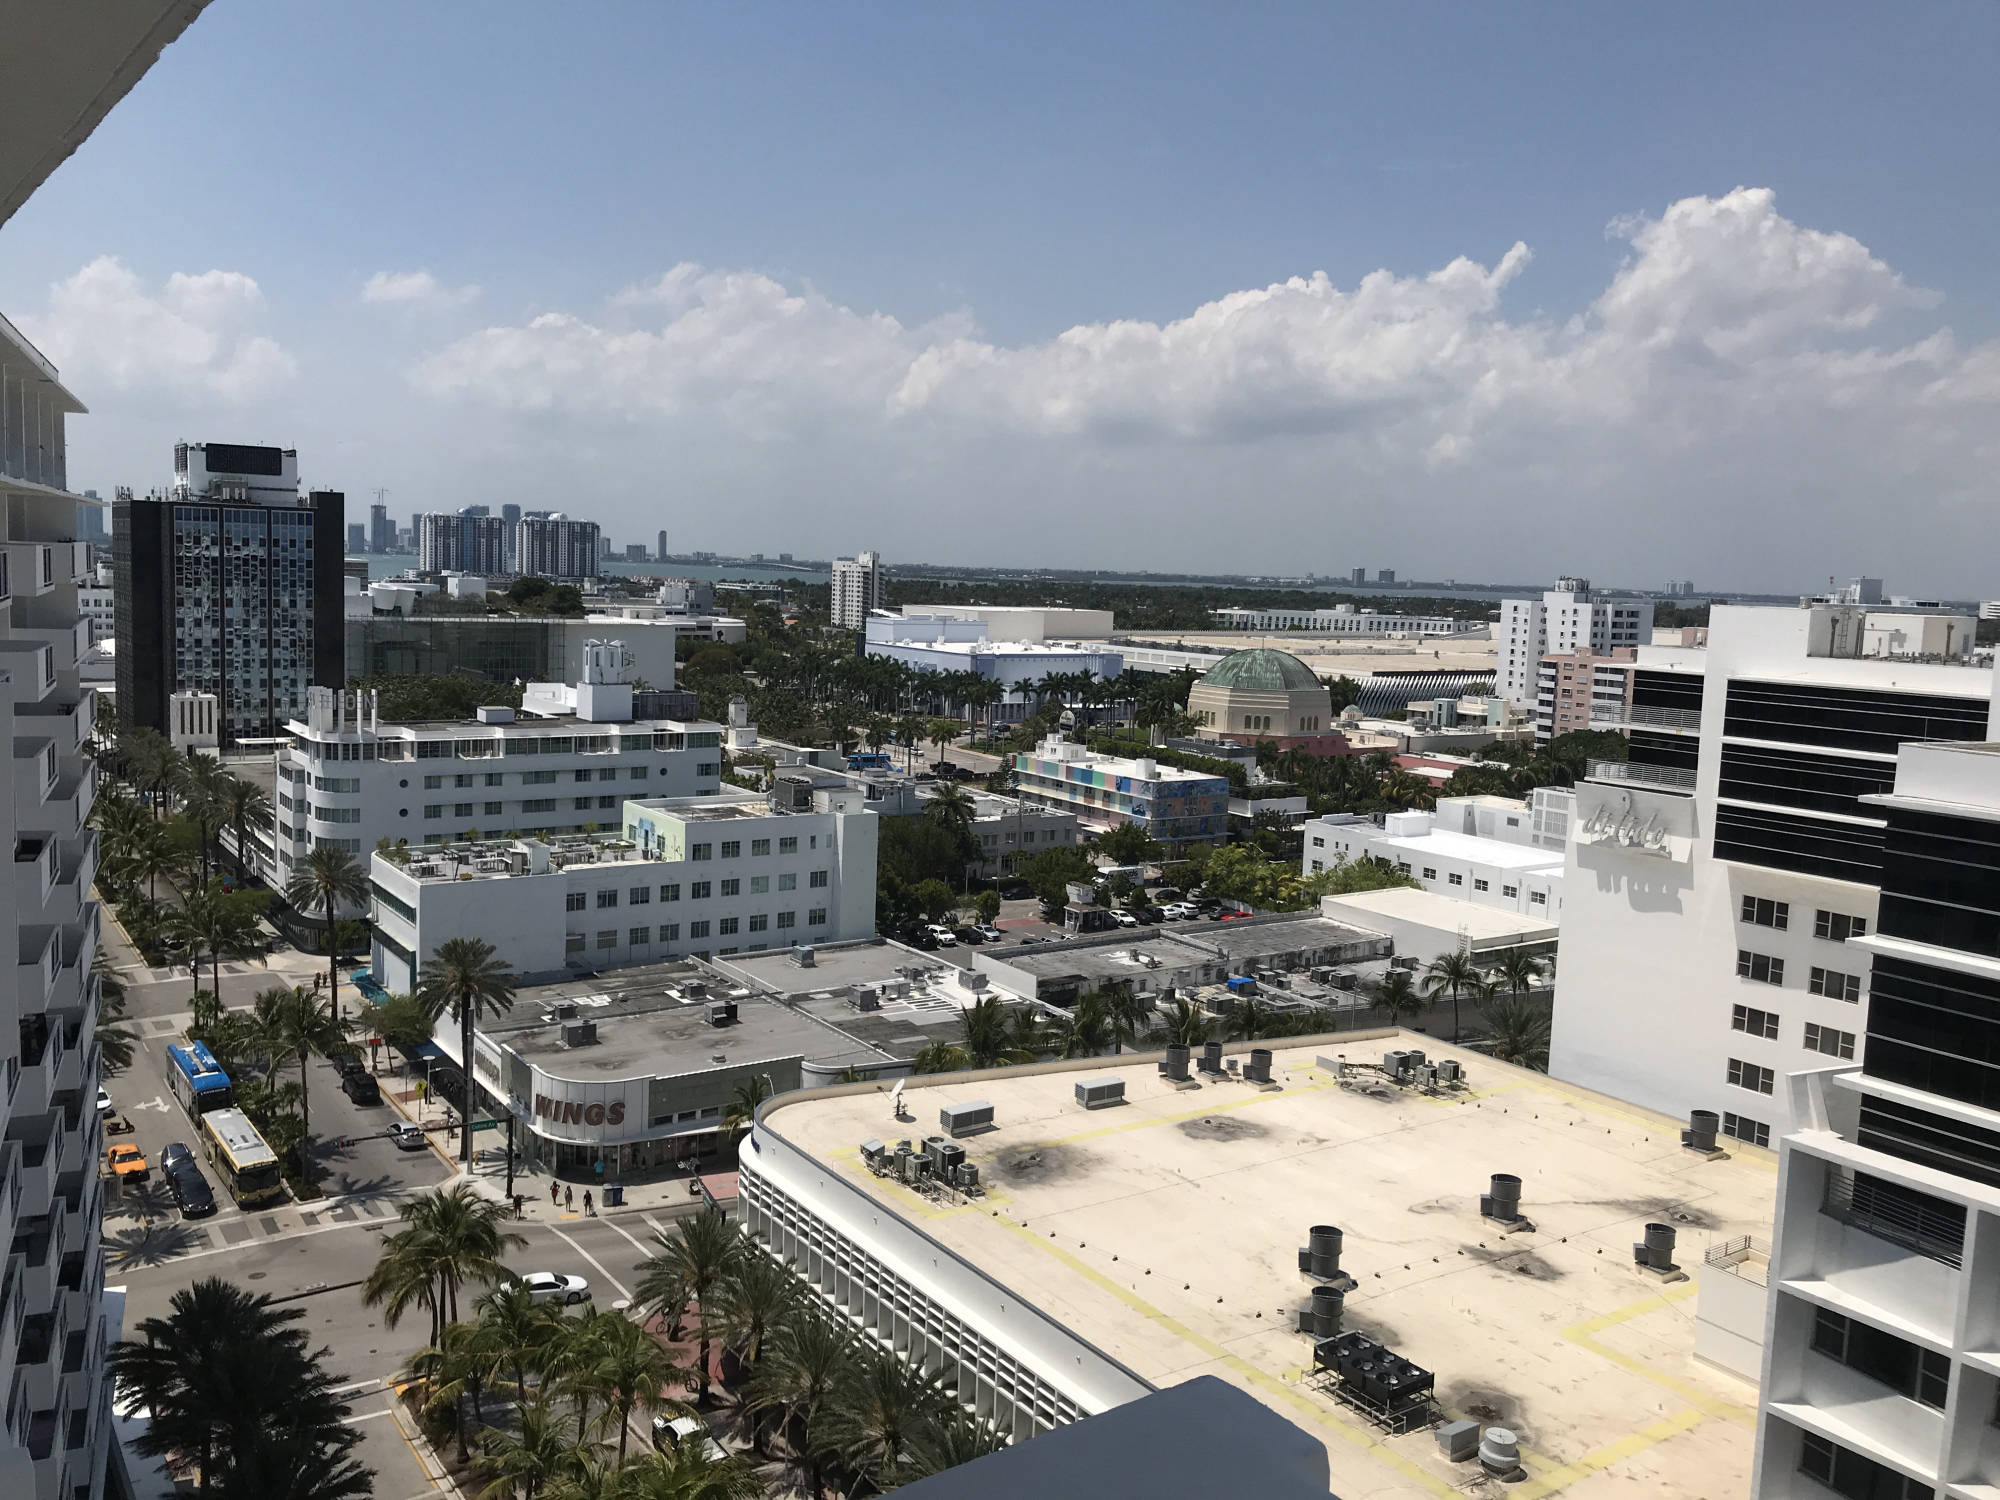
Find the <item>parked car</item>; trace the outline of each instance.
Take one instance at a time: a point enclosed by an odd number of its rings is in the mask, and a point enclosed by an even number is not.
[[[170,1174],[184,1165],[191,1166],[198,1166],[197,1160],[191,1148],[184,1143],[172,1142],[160,1151],[159,1162],[163,1174]]]
[[[137,1184],[146,1182],[150,1176],[150,1166],[140,1148],[136,1145],[128,1142],[115,1144],[108,1148],[106,1155],[107,1169],[122,1184]]]
[[[356,1105],[374,1105],[382,1103],[378,1081],[365,1070],[348,1073],[341,1078],[341,1089]]]
[[[97,1109],[100,1115],[110,1115],[114,1110],[114,1104],[107,1090],[101,1084],[97,1090]]]
[[[999,893],[1004,900],[1027,899],[1035,894],[1033,888],[1021,881],[1011,881],[998,886]]]
[[[163,1175],[184,1218],[198,1218],[213,1214],[217,1205],[212,1191],[204,1176],[191,1158],[182,1160],[170,1168],[165,1166],[163,1153]]]
[[[1034,935],[1027,935],[1018,939],[1019,945],[1029,945],[1040,944],[1046,940],[1042,937]]]
[[[1002,941],[1004,937],[1003,932],[995,926],[988,924],[981,924],[974,928],[984,942],[993,943]]]
[[[1142,925],[1139,918],[1131,912],[1122,910],[1112,912],[1113,919],[1120,928],[1135,928]]]
[[[590,1301],[592,1296],[587,1280],[581,1276],[549,1272],[531,1272],[519,1278],[521,1284],[529,1290],[532,1304],[539,1305],[552,1302],[560,1306],[574,1305]]]
[[[728,1457],[726,1450],[716,1441],[706,1423],[696,1416],[688,1415],[673,1417],[659,1415],[652,1419],[652,1435],[655,1448],[663,1452],[681,1450],[698,1442],[704,1455],[710,1460],[718,1462]]]
[[[425,1148],[427,1141],[425,1132],[415,1123],[407,1121],[399,1121],[389,1127],[387,1135],[400,1150],[421,1150]]]
[[[986,940],[975,926],[958,926],[951,929],[953,936],[959,943],[970,946],[976,946],[981,944]]]
[[[939,946],[937,939],[932,935],[929,928],[920,926],[906,931],[897,939],[907,946],[926,952],[935,951]]]
[[[937,943],[941,947],[957,946],[957,940],[951,928],[938,924],[929,924],[926,929],[929,934]]]
[[[343,1078],[357,1074],[367,1074],[369,1070],[367,1063],[357,1054],[348,1054],[335,1059],[335,1065],[339,1074]]]

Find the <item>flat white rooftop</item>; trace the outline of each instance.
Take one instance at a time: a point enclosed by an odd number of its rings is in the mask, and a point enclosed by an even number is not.
[[[1378,835],[1369,841],[1372,848],[1392,847],[1414,854],[1430,853],[1441,857],[1521,871],[1544,869],[1559,872],[1564,866],[1564,853],[1467,834],[1434,829],[1418,836]]]
[[[1695,1281],[1664,1285],[1633,1265],[1631,1247],[1649,1220],[1678,1226],[1677,1262],[1695,1268],[1710,1242],[1770,1230],[1777,1158],[1747,1146],[1711,1162],[1681,1149],[1677,1122],[1408,1033],[1373,1032],[1276,1052],[1273,1091],[1227,1080],[1176,1092],[1149,1061],[910,1079],[904,1096],[915,1117],[893,1134],[928,1135],[941,1104],[990,1101],[998,1128],[962,1141],[988,1187],[985,1197],[947,1208],[862,1168],[857,1144],[885,1134],[887,1110],[878,1092],[779,1100],[764,1123],[1086,1340],[1161,1387],[1211,1373],[1245,1390],[1327,1443],[1334,1493],[1348,1500],[1472,1494],[1731,1497],[1748,1492],[1755,1389],[1694,1358]],[[1516,1429],[1528,1478],[1502,1488],[1442,1459],[1428,1430],[1391,1437],[1341,1404],[1311,1378],[1311,1341],[1293,1323],[1311,1282],[1296,1270],[1296,1251],[1317,1222],[1344,1230],[1343,1270],[1359,1283],[1346,1299],[1346,1322],[1434,1372],[1446,1418],[1470,1417]],[[1344,1088],[1314,1057],[1341,1050],[1356,1063],[1409,1044],[1463,1062],[1473,1087],[1458,1098]],[[1478,1216],[1477,1198],[1496,1171],[1517,1173],[1532,1231],[1508,1235]],[[1088,1113],[1073,1101],[1076,1082],[1105,1075],[1125,1080],[1127,1103]]]
[[[1494,940],[1541,941],[1555,937],[1559,924],[1548,918],[1525,915],[1421,889],[1393,888],[1324,898],[1323,908],[1334,919],[1366,926],[1370,916],[1462,933],[1475,944]]]

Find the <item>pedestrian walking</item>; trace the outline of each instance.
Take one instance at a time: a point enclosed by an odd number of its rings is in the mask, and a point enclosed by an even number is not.
[[[573,1208],[574,1204],[574,1191],[573,1186],[566,1185],[564,1189],[564,1206],[565,1210]]]
[[[584,1216],[594,1216],[592,1191],[586,1188],[583,1195]]]
[[[552,1181],[551,1186],[551,1199],[552,1207],[558,1205],[560,1193],[560,1185],[556,1182]]]

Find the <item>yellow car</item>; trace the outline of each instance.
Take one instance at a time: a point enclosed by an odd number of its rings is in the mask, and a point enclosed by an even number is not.
[[[119,1143],[107,1148],[106,1161],[111,1175],[123,1183],[143,1183],[149,1179],[150,1167],[144,1155],[136,1145],[129,1143]]]

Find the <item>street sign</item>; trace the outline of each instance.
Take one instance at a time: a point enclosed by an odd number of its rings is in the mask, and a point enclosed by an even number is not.
[[[497,1119],[481,1119],[474,1122],[470,1128],[474,1131],[498,1130],[502,1128],[505,1122]]]

